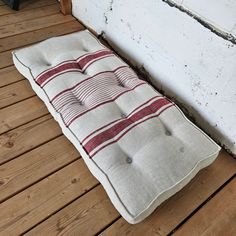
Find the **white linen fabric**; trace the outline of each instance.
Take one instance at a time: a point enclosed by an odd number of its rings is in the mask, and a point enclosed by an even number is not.
[[[132,69],[111,51],[100,43],[88,30],[49,39],[29,47],[17,50],[13,52],[14,63],[19,72],[28,79],[33,89],[46,105],[51,114],[59,124],[64,134],[74,145],[78,150],[86,163],[92,174],[100,181],[117,210],[130,223],[138,223],[154,211],[156,207],[183,187],[195,176],[198,171],[212,163],[220,152],[220,147],[203,132],[190,122],[183,114],[176,105],[156,91],[146,82],[138,78]]]

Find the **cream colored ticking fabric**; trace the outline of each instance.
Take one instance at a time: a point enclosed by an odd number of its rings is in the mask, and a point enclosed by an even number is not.
[[[16,67],[30,82],[33,89],[44,102],[55,119],[60,125],[65,136],[71,141],[81,154],[92,174],[100,181],[114,205],[123,217],[130,223],[138,223],[150,214],[159,205],[165,200],[177,192],[193,178],[199,170],[213,162],[217,156],[220,149],[214,142],[188,120],[186,118],[176,105],[157,92],[146,82],[138,78],[133,70],[110,50],[104,46],[91,34],[87,30],[73,34],[52,38],[38,44],[13,52],[13,59]]]

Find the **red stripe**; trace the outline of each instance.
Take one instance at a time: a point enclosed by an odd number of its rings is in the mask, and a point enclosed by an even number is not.
[[[46,80],[46,82],[42,85],[41,83],[41,87],[43,87],[49,82],[56,77],[57,77],[62,74],[65,73],[78,71],[82,73],[84,71],[92,64],[95,62],[104,58],[112,56],[112,53],[111,55],[107,55],[94,59],[91,63],[87,64],[84,68],[80,69],[76,69],[62,70],[62,72],[58,73]]]
[[[165,105],[169,104],[170,102],[164,98],[154,101],[154,102],[148,106],[135,113],[131,116],[130,117],[123,120],[113,126],[102,132],[94,137],[84,145],[84,147],[88,153],[89,153],[97,147],[103,143],[113,138],[126,128],[143,118],[156,112],[162,107]]]
[[[98,104],[90,109],[87,110],[74,117],[70,122],[68,122],[67,126],[68,126],[75,120],[86,113],[102,105],[113,102],[114,101],[119,97],[124,94],[131,91],[140,86],[147,83],[144,82],[142,83],[141,83],[131,89],[125,91],[119,94],[114,98],[104,102]]]
[[[67,91],[71,89],[67,89],[63,92],[57,95],[55,99],[51,100],[51,102],[56,110],[61,113],[65,121],[67,126],[77,118],[105,103],[113,101],[121,95],[132,90],[141,85],[146,83],[143,81],[136,78],[131,82],[132,86],[126,87],[125,88],[121,87],[117,87],[118,83],[116,76],[112,73],[106,72],[102,74],[92,78],[96,78],[96,81],[88,82],[84,85],[85,84],[81,85],[81,83],[90,79],[90,78],[84,79],[86,80],[79,82],[80,86],[77,84],[75,88],[72,89],[72,93]],[[85,101],[87,97],[91,95],[94,91],[93,89],[97,90],[104,95],[96,99],[90,99],[86,102],[84,106],[73,107],[75,103],[79,103],[77,97],[81,101]],[[126,66],[121,67],[116,69],[118,71],[122,70],[126,71],[126,74],[129,75],[131,70]],[[105,89],[111,85],[115,85],[111,89],[107,90]],[[129,81],[129,80],[122,84],[126,85]],[[111,77],[112,74],[114,78]]]
[[[53,79],[57,77],[62,74],[72,72],[78,72],[78,71],[82,73],[84,71],[93,63],[107,57],[113,56],[111,55],[107,55],[102,57],[95,59],[97,60],[93,60],[90,64],[86,65],[86,68],[81,69],[83,70],[79,69],[73,69],[73,68],[71,69],[63,70],[60,72],[51,77],[50,76],[47,80],[46,78],[46,82],[41,84],[41,87],[43,87],[49,82]]]
[[[107,71],[103,71],[96,74],[92,76],[87,78],[80,82],[76,84],[72,87],[64,90],[60,92],[51,99],[51,102],[53,102],[57,97],[66,92],[70,91],[74,89],[80,85],[88,80],[92,79],[97,76],[105,73],[111,73],[109,72],[113,73],[122,68],[128,67],[126,66],[121,66],[115,69],[116,70]]]
[[[137,123],[133,126],[132,126],[123,133],[122,135],[115,139],[111,139],[114,140],[110,142],[100,148],[95,152],[91,155],[90,156],[91,158],[95,155],[100,151],[106,147],[112,144],[117,142],[118,141],[127,133],[132,129],[138,125],[145,122],[146,121],[157,117],[167,109],[175,105],[173,104],[171,104],[157,114],[150,117],[148,117],[145,119]]]
[[[81,68],[80,68],[78,63],[74,62],[69,62],[71,63],[63,64],[54,69],[49,71],[41,76],[36,78],[37,83],[40,85],[41,85],[46,81],[48,80],[48,82],[53,78],[51,77],[55,78],[52,76],[54,76],[63,71],[68,70],[76,69],[76,71],[81,71]]]
[[[105,51],[102,51],[95,54],[89,55],[78,61],[78,63],[80,67],[81,68],[85,68],[86,65],[90,63],[94,60],[98,58],[105,57],[103,56],[109,55],[113,55],[113,52],[109,50]]]
[[[124,119],[125,118],[120,118],[118,119],[117,119],[105,125],[94,131],[84,138],[81,143],[83,144],[86,140],[94,134],[103,129],[120,120]],[[128,117],[132,114],[137,110],[148,103],[149,102],[155,99],[160,97],[161,96],[157,96],[153,97],[144,103],[137,107],[131,112],[126,116]]]
[[[94,52],[89,52],[85,54],[81,55],[81,56],[74,60],[67,60],[63,61],[58,64],[43,71],[39,74],[37,76],[35,79],[48,71],[52,70],[61,65],[68,62],[72,62],[80,59],[84,57],[85,56],[95,53],[106,50],[108,50],[107,47],[106,49],[102,49]]]
[[[43,86],[43,82],[44,84],[47,80],[47,83],[53,78],[51,77],[55,78],[58,73],[59,73],[66,70],[71,70],[75,69],[81,72],[83,71],[90,65],[96,61],[105,57],[114,55],[112,51],[108,50],[104,51],[98,51],[92,54],[86,55],[87,56],[84,55],[75,60],[71,60],[65,61],[56,66],[45,71],[41,73],[36,78],[37,83],[43,87],[45,84]]]

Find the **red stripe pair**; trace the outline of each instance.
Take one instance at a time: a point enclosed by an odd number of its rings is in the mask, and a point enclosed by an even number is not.
[[[109,145],[116,142],[120,139],[128,132],[138,125],[152,118],[158,117],[162,112],[173,105],[171,102],[164,98],[159,98],[161,99],[156,100],[149,105],[141,109],[135,113],[133,114],[128,118],[121,119],[120,121],[107,129],[99,133],[93,137],[83,145],[85,149],[90,155],[90,157],[92,157],[100,151]]]

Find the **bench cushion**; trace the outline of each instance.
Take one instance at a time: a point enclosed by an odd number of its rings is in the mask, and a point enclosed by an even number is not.
[[[198,171],[212,163],[218,155],[220,147],[202,131],[189,121],[175,104],[159,93],[146,82],[138,77],[133,70],[109,49],[103,46],[88,30],[49,39],[29,47],[17,50],[13,54],[13,59],[16,67],[29,81],[34,91],[43,101],[54,118],[59,124],[63,132],[79,151],[91,172],[100,181],[115,207],[126,220],[131,223],[138,223],[150,214],[159,205],[182,188],[195,176]]]

